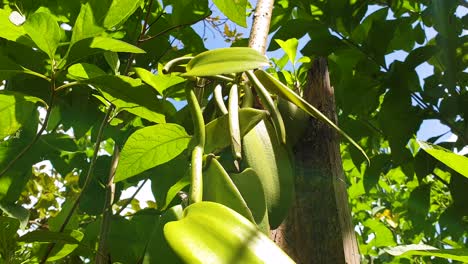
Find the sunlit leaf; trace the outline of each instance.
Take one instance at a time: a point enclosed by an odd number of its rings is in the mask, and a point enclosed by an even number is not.
[[[275,39],[275,40],[282,49],[284,50],[288,57],[290,61],[294,64],[295,62],[298,45],[298,41],[296,38],[292,38],[285,41],[279,39]]]
[[[128,178],[136,175],[146,170],[169,161],[177,156],[186,149],[191,138],[185,131],[184,128],[176,124],[161,124],[143,128],[133,133],[126,142],[121,153],[119,162],[115,176],[115,182],[121,181]]]
[[[247,1],[245,0],[213,0],[213,2],[219,9],[227,17],[234,22],[243,27],[247,27],[246,18],[246,13]]]
[[[265,235],[258,230],[254,224],[231,209],[220,204],[209,202],[199,202],[191,205],[184,209],[184,216],[181,220],[167,223],[164,228],[164,236],[173,250],[187,263],[295,263]]]
[[[72,35],[71,40],[71,46],[75,43],[80,40],[98,35],[104,31],[104,29],[97,25],[92,9],[88,2],[84,4],[82,4],[80,12],[77,18],[73,27]]]
[[[103,26],[109,29],[111,29],[116,26],[126,21],[135,11],[139,7],[142,0],[112,0],[103,22]]]
[[[255,222],[251,212],[242,196],[236,186],[220,163],[214,157],[210,162],[207,169],[203,173],[203,201],[210,201],[222,204],[232,209],[251,221]]]
[[[61,35],[61,30],[57,22],[50,14],[41,12],[40,13],[36,13],[28,17],[27,21],[24,25],[25,31],[31,38],[38,47],[40,49],[46,53],[51,59],[54,57],[55,53],[60,41]]]
[[[95,65],[94,64],[82,63],[78,63],[69,67],[68,70],[69,77],[78,80],[88,79],[104,75],[106,75],[106,73],[101,69]]]
[[[233,48],[224,48],[207,51],[199,54],[192,59],[187,65],[187,72],[182,75],[186,76],[211,76],[216,75],[242,72],[259,68],[269,65],[268,59],[257,51],[251,48],[241,47],[237,47]]]
[[[0,140],[14,133],[24,125],[28,123],[25,123],[32,118],[37,114],[37,108],[36,101],[44,102],[40,99],[35,97],[25,95],[18,93],[1,91],[0,94]]]
[[[442,147],[423,141],[418,141],[421,148],[436,159],[443,163],[457,172],[464,176],[468,178],[468,158],[464,156],[456,154]]]
[[[157,123],[165,123],[165,114],[167,113],[171,114],[175,111],[172,105],[168,102],[158,98],[157,95],[152,88],[143,84],[140,80],[131,78],[126,76],[119,76],[105,75],[87,80],[85,82],[98,88],[103,95],[105,99],[114,104],[119,110],[123,110]]]
[[[115,39],[107,37],[94,37],[91,42],[89,46],[91,48],[95,48],[109,51],[118,52],[139,53],[144,53],[146,52],[142,49],[128,43]]]
[[[448,249],[439,249],[428,245],[420,244],[413,244],[409,245],[405,245],[393,247],[385,249],[386,252],[392,255],[405,257],[406,256],[424,256],[437,257],[446,259],[450,259],[454,261],[468,262],[468,249],[464,248]]]
[[[175,75],[154,74],[149,71],[145,69],[136,67],[134,70],[139,77],[146,83],[157,90],[159,94],[163,95],[165,90],[170,87],[183,82],[185,81],[185,79]]]
[[[32,42],[27,36],[23,26],[19,25],[18,26],[14,24],[10,21],[10,17],[11,13],[9,11],[2,9],[0,9],[0,38],[3,38],[12,41],[16,41],[22,43],[33,44]]]
[[[210,136],[206,138],[205,149],[205,153],[216,153],[229,145],[231,141],[230,142],[229,132],[228,115],[224,115],[207,124],[205,128],[207,135],[217,135],[215,136]],[[262,120],[266,116],[267,112],[261,110],[250,108],[244,108],[239,110],[240,133],[242,138],[246,134]]]

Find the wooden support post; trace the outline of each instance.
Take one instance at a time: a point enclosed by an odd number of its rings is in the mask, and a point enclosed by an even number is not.
[[[339,139],[335,131],[321,121],[311,118],[303,136],[294,148],[296,167],[296,199],[287,218],[277,230],[272,231],[272,237],[276,243],[298,263],[307,264],[318,263],[322,264],[341,263],[356,264],[360,263],[360,257],[348,203],[346,184],[341,162]],[[317,58],[308,74],[308,86],[304,91],[304,98],[336,123],[337,119],[336,115],[333,88],[330,84],[326,58]]]

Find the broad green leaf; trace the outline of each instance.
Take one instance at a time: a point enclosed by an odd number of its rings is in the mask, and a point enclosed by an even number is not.
[[[167,263],[176,264],[183,263],[180,259],[170,247],[167,242],[164,236],[163,229],[166,223],[176,221],[182,219],[183,215],[183,208],[181,205],[177,205],[170,208],[164,212],[161,216],[152,233],[146,250],[144,255],[143,264],[162,263]]]
[[[255,74],[262,84],[271,92],[291,102],[306,112],[310,115],[322,121],[327,124],[334,129],[340,134],[346,138],[354,147],[358,149],[367,160],[369,163],[369,158],[361,147],[347,134],[342,130],[333,122],[329,119],[317,109],[311,105],[301,97],[295,93],[285,85],[279,81],[271,75],[263,70],[256,70]]]
[[[6,214],[11,217],[18,219],[20,222],[20,228],[23,229],[27,226],[29,219],[29,210],[26,209],[20,205],[17,204],[0,202],[0,209]]]
[[[73,230],[61,232],[54,232],[46,230],[37,230],[28,233],[18,239],[19,242],[31,243],[35,242],[44,243],[56,243],[47,260],[48,261],[55,261],[63,258],[67,256],[75,250],[82,239],[83,239],[84,235],[83,233],[77,230]]]
[[[257,173],[251,168],[248,168],[240,173],[236,174],[230,174],[230,176],[235,185],[241,194],[253,216],[253,217],[259,228],[263,233],[269,235],[270,228],[269,227],[267,205],[266,206],[265,195],[264,190],[260,179]]]
[[[292,63],[294,66],[295,62],[298,45],[298,41],[296,38],[292,38],[285,41],[279,39],[275,39],[275,40],[278,44],[285,52]]]
[[[68,68],[68,76],[73,79],[77,80],[81,80],[88,79],[101,76],[106,74],[104,71],[97,66],[93,64],[83,63],[78,63],[73,65]]]
[[[380,220],[372,219],[367,219],[363,224],[374,232],[375,236],[373,240],[371,242],[373,246],[378,247],[392,246],[396,244],[394,238],[394,237],[390,229],[387,228]]]
[[[23,73],[24,74],[28,74],[40,77],[46,79],[48,78],[39,73],[30,70],[20,65],[13,61],[8,57],[0,53],[0,79],[8,79],[17,74]]]
[[[164,100],[159,99],[153,89],[145,85],[139,80],[124,76],[103,75],[98,77],[87,80],[85,82],[98,88],[103,95],[105,99],[114,104],[119,110],[123,110],[157,123],[165,123],[165,113],[172,114],[174,111],[173,105]]]
[[[207,135],[205,146],[205,153],[217,153],[231,144],[229,133],[228,115],[224,115],[208,123],[205,127]],[[261,110],[250,108],[244,108],[239,110],[240,133],[242,138],[246,134],[253,128],[266,116],[267,112]]]
[[[139,77],[146,83],[157,90],[159,94],[163,95],[165,90],[170,87],[183,82],[185,81],[185,79],[175,75],[154,74],[147,70],[143,68],[139,68],[138,67],[134,68],[134,70]]]
[[[106,51],[105,53],[104,51],[104,57],[106,61],[110,67],[113,71],[115,75],[117,75],[119,74],[120,62],[118,54],[115,52],[110,51]]]
[[[18,229],[20,225],[20,223],[17,219],[4,216],[0,216],[0,237],[4,238],[6,242],[7,241],[14,241],[15,237],[17,234]]]
[[[237,73],[264,67],[269,65],[268,59],[257,51],[251,48],[241,47],[235,47],[231,48],[224,48],[207,51],[199,54],[189,61],[186,68],[187,72],[181,75],[186,76],[210,76],[222,74]]]
[[[220,163],[214,157],[209,163],[208,168],[203,173],[203,201],[210,201],[222,204],[232,209],[251,221],[255,223],[253,216],[245,201],[236,186]]]
[[[25,31],[31,38],[38,48],[46,53],[53,60],[55,53],[60,41],[61,35],[61,30],[55,19],[48,13],[41,12],[33,14],[29,17],[24,25]]]
[[[180,220],[167,223],[164,228],[164,236],[173,250],[187,263],[279,263],[295,263],[265,235],[258,230],[254,224],[231,209],[220,204],[209,202],[199,202],[191,205],[184,209],[184,217]]]
[[[210,9],[208,5],[208,0],[188,1],[170,0],[173,10],[172,11],[172,15],[170,21],[173,26],[178,26],[186,24],[192,24],[198,21],[204,17],[210,14]]]
[[[188,176],[190,165],[190,159],[185,152],[179,155],[179,156],[144,173],[146,175],[151,179],[151,187],[153,195],[156,201],[157,207],[160,210],[165,210],[168,206],[182,189],[190,184],[190,180]]]
[[[118,52],[139,53],[145,53],[145,51],[140,48],[137,47],[126,42],[125,42],[115,39],[107,37],[94,37],[91,42],[89,46],[91,48],[95,48],[109,51]]]
[[[139,7],[142,0],[112,0],[103,22],[103,26],[108,29],[112,29],[120,24],[124,23],[135,11]]]
[[[247,0],[213,0],[213,2],[219,9],[224,15],[237,24],[243,27],[247,27],[246,18],[246,16]]]
[[[25,44],[33,44],[29,38],[27,36],[23,26],[22,25],[18,25],[18,26],[12,23],[9,18],[11,13],[9,11],[2,9],[0,9],[0,38],[3,38],[12,41],[14,41]]]
[[[115,182],[121,181],[128,178],[136,175],[146,170],[169,161],[177,156],[186,149],[191,138],[185,131],[184,128],[176,124],[161,124],[139,129],[131,135],[125,144],[121,153],[119,162],[115,176]]]
[[[71,232],[55,232],[47,230],[36,230],[27,233],[19,238],[18,241],[27,243],[40,242],[44,242],[55,243],[62,242],[70,244],[77,244],[80,242],[73,233],[82,233],[76,230],[72,230]]]
[[[86,4],[82,4],[80,12],[77,18],[73,27],[72,35],[70,45],[71,46],[78,41],[87,38],[96,36],[105,31],[104,29],[97,25],[92,9],[89,3],[84,3]]]
[[[460,261],[465,263],[468,262],[468,249],[464,248],[446,249],[439,249],[428,245],[420,244],[412,244],[410,245],[405,245],[393,247],[385,249],[386,252],[392,255],[397,256],[407,257],[412,256],[424,256],[437,257],[446,259],[450,259],[454,261]]]
[[[457,172],[464,176],[468,178],[468,158],[464,156],[456,154],[442,147],[423,141],[418,141],[421,148],[436,159],[443,163]]]
[[[1,91],[0,94],[0,139],[3,139],[8,136],[13,134],[30,120],[37,113],[37,109],[36,102],[44,102],[40,99],[35,97],[25,95],[18,93]]]

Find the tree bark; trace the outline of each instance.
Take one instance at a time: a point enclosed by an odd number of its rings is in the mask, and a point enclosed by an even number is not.
[[[303,136],[294,148],[294,153],[296,165],[296,198],[287,218],[280,227],[272,232],[272,237],[275,242],[298,263],[308,264],[313,263],[342,263],[357,264],[361,261],[348,203],[347,193],[340,152],[339,139],[335,131],[322,122],[310,117],[309,123]],[[315,60],[313,65],[308,74],[308,86],[304,91],[304,98],[336,123],[336,115],[333,89],[330,85],[328,70],[326,59],[320,58]]]
[[[252,28],[250,32],[249,40],[249,44],[248,46],[258,51],[263,54],[265,54],[268,36],[272,14],[274,2],[274,0],[258,0],[257,3],[254,14],[254,18]]]

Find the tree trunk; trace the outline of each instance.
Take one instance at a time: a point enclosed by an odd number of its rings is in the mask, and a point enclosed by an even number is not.
[[[349,209],[347,193],[340,152],[339,139],[335,131],[322,122],[310,117],[309,123],[303,136],[294,148],[296,167],[296,198],[287,218],[280,227],[272,232],[272,237],[276,243],[298,263],[308,264],[313,263],[341,263],[358,264],[360,259],[357,243]],[[336,116],[333,89],[330,85],[326,59],[320,58],[315,60],[313,65],[308,74],[308,86],[304,91],[304,98],[336,123]]]

